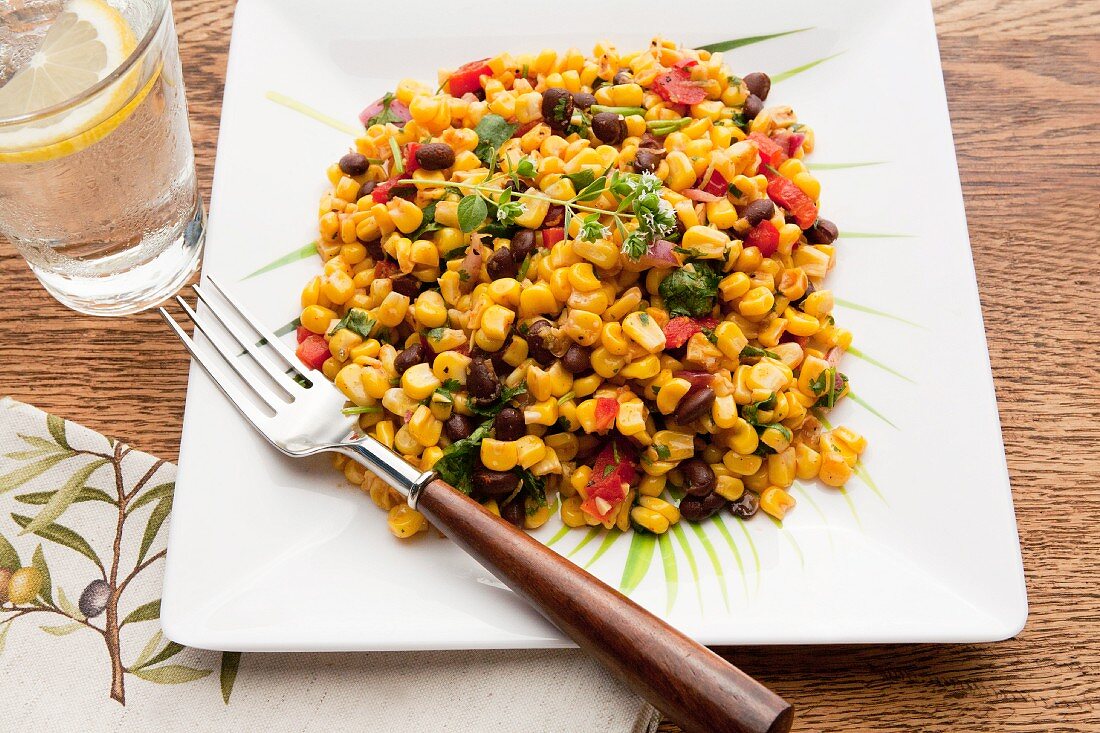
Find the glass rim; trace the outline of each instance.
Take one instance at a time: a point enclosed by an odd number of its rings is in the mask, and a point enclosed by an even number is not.
[[[49,118],[83,104],[112,85],[128,73],[145,53],[164,24],[166,16],[171,0],[156,0],[158,7],[155,15],[147,30],[132,52],[109,74],[91,86],[83,90],[76,95],[52,106],[10,117],[0,116],[0,128],[30,123]]]

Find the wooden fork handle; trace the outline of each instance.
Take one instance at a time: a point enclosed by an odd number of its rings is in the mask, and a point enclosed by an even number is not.
[[[684,730],[702,733],[786,733],[794,720],[792,706],[719,656],[689,638],[604,583],[438,479],[423,488],[416,506],[434,525],[514,591],[524,597],[577,644]]]

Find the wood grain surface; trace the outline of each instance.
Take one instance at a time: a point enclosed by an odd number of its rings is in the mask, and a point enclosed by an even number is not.
[[[1095,0],[937,0],[936,19],[956,145],[1026,569],[1031,613],[1026,627],[1015,639],[997,644],[830,647],[750,647],[736,650],[737,664],[797,706],[796,731],[1100,731],[1100,530],[1100,234],[1100,4]],[[77,316],[49,299],[8,244],[0,242],[0,391],[172,459],[177,457],[187,366],[183,353],[153,313],[119,321]],[[232,0],[176,0],[175,8],[200,179],[209,194],[233,7]]]

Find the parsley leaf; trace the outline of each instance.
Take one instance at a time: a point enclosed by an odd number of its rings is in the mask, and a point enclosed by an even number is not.
[[[443,228],[443,225],[435,221],[435,214],[437,202],[433,201],[422,209],[423,216],[423,220],[421,224],[413,233],[407,236],[413,241],[424,237],[423,235],[437,231]]]
[[[583,169],[577,173],[567,174],[563,176],[571,181],[576,191],[581,191],[591,185],[596,179],[595,174],[589,169]]]
[[[479,142],[473,153],[484,163],[490,166],[494,165],[498,149],[510,138],[518,127],[518,125],[509,124],[502,116],[491,113],[484,115],[475,128]]]
[[[766,425],[767,423],[761,421],[758,415],[759,410],[770,411],[776,407],[776,395],[773,393],[766,399],[747,405],[742,408],[742,418],[751,425],[756,426]]]
[[[521,479],[521,486],[526,489],[528,494],[535,499],[539,506],[547,506],[547,501],[545,492],[546,478],[535,476],[529,469],[516,469]]]
[[[810,381],[808,385],[812,392],[816,395],[820,395],[824,393],[828,387],[828,376],[829,369],[825,369],[820,372],[817,378]]]
[[[404,121],[390,109],[396,95],[390,92],[386,92],[381,99],[382,105],[382,110],[377,114],[368,119],[365,125],[368,128],[374,125],[392,123],[403,125]]]
[[[448,400],[453,402],[454,394],[463,390],[463,386],[457,379],[448,379],[443,382],[440,387],[436,388],[435,393],[438,393]]]
[[[453,443],[444,450],[443,454],[433,467],[442,479],[456,489],[466,494],[470,494],[472,487],[471,480],[475,459],[479,451],[482,439],[488,436],[492,428],[492,420],[486,420],[483,424],[473,431],[468,437]]]
[[[537,172],[536,166],[534,164],[530,159],[524,158],[517,165],[515,172],[519,177],[532,178],[536,176]]]
[[[377,322],[370,318],[367,311],[359,308],[351,308],[348,312],[329,332],[331,334],[345,328],[355,333],[364,339],[370,338],[371,331]]]
[[[705,262],[696,262],[672,272],[661,281],[658,291],[664,300],[665,306],[671,316],[690,316],[697,317],[707,315],[713,307],[714,299],[718,292],[719,274]]]
[[[472,194],[464,197],[459,203],[457,209],[457,215],[460,227],[463,232],[473,232],[488,215],[487,203],[478,195]]]

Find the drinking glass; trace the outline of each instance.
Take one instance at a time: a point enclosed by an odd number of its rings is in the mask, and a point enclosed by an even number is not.
[[[169,0],[0,0],[0,235],[11,242],[46,289],[64,305],[86,314],[119,316],[150,308],[178,290],[198,267],[205,227],[205,212],[197,188],[176,37]]]

